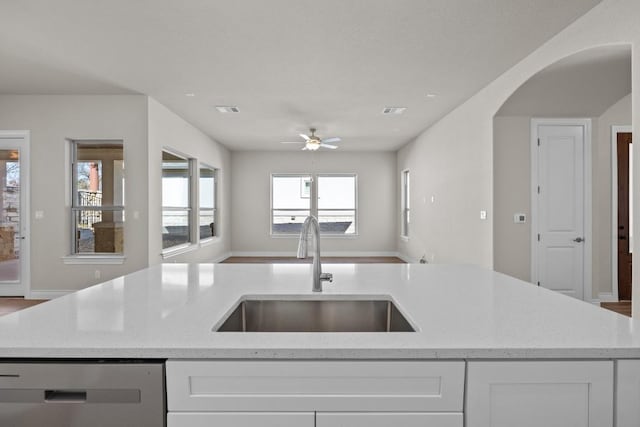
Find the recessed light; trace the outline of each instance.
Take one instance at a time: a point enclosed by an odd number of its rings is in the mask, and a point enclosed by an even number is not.
[[[427,93],[426,96],[428,98],[433,98],[437,97],[437,94],[431,93]]]
[[[240,112],[238,107],[236,106],[216,106],[215,108],[221,113],[238,113]]]
[[[384,107],[382,113],[386,115],[398,115],[403,113],[407,108],[405,107]]]
[[[185,96],[190,97],[195,97],[195,93],[185,93]]]

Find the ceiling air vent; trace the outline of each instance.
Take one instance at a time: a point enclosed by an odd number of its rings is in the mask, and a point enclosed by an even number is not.
[[[385,107],[382,112],[383,114],[388,115],[398,115],[403,113],[406,109],[406,107]]]
[[[215,108],[221,113],[238,113],[240,112],[238,107],[234,106],[216,106]]]

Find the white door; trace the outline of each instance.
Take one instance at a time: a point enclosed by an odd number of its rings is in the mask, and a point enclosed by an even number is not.
[[[537,185],[535,189],[537,200],[537,214],[534,209],[533,219],[536,223],[537,233],[534,237],[534,278],[540,286],[580,299],[584,299],[585,261],[585,150],[586,127],[582,125],[555,125],[537,124]]]
[[[29,272],[28,209],[28,195],[29,136],[28,132],[12,132],[0,131],[0,296],[25,296],[28,289]]]

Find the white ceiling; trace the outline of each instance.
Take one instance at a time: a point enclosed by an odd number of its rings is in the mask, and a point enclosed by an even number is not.
[[[524,84],[506,101],[498,112],[499,116],[595,117],[602,115],[609,107],[631,92],[632,87],[631,60],[631,45],[621,45],[619,46],[604,46],[583,51],[555,63],[536,74]]]
[[[232,150],[296,150],[298,146],[278,144],[314,126],[322,137],[342,136],[341,150],[393,150],[400,147],[595,5],[601,0],[252,0],[193,0],[171,1],[145,0],[0,0],[0,94],[60,94],[144,93],[153,97]],[[383,106],[409,107],[402,116],[381,116]],[[214,105],[237,105],[242,113],[234,115],[217,113]],[[428,93],[438,94],[437,98],[427,98]]]

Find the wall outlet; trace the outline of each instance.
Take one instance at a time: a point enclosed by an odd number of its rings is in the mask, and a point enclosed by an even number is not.
[[[526,215],[523,213],[518,213],[514,214],[514,223],[518,224],[522,224],[526,223]]]
[[[43,219],[44,217],[44,211],[40,210],[36,210],[35,213],[35,219]]]
[[[101,277],[101,271],[99,270],[95,270],[94,274],[94,278],[96,279],[100,279]]]

